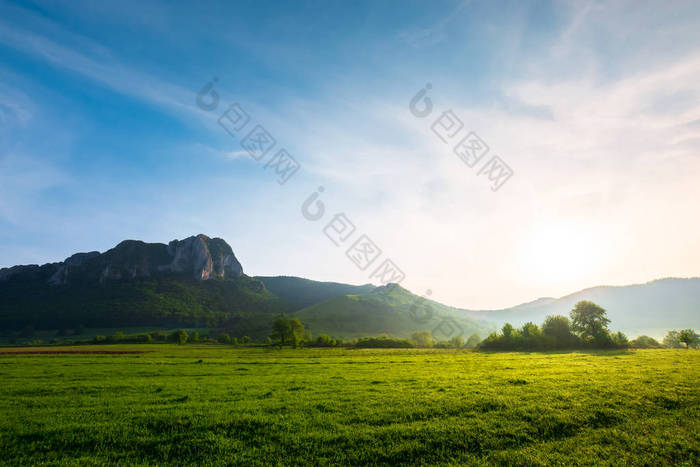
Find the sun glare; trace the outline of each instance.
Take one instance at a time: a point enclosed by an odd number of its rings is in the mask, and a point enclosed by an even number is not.
[[[522,264],[528,276],[539,282],[548,283],[565,283],[584,278],[593,272],[602,254],[602,243],[595,229],[580,223],[569,221],[549,221],[535,224],[524,239]]]

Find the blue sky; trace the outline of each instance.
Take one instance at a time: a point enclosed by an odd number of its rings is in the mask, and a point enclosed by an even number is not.
[[[66,2],[0,2],[0,266],[59,261],[77,251],[108,249],[125,238],[165,242],[199,233],[226,238],[249,274],[285,274],[356,283],[369,282],[371,270],[361,271],[322,232],[332,214],[342,212],[405,272],[405,285],[420,295],[429,288],[436,299],[462,307],[497,308],[544,296],[559,296],[597,283],[624,284],[668,276],[697,276],[700,252],[697,209],[700,156],[700,6],[695,2],[406,2]],[[302,168],[284,185],[241,149],[241,138],[230,137],[217,123],[218,115],[236,101],[298,161]],[[496,192],[487,179],[465,164],[431,130],[432,122],[445,110],[452,110],[470,131],[474,131],[513,169],[513,176]],[[300,205],[321,185],[327,217],[314,223],[301,216]],[[415,118],[409,110],[409,100],[428,83],[435,110],[427,119]],[[220,106],[209,113],[196,107],[197,92],[215,76]]]

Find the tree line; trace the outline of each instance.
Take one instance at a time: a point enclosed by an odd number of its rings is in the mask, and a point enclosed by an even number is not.
[[[667,332],[662,344],[651,337],[643,335],[631,341],[621,332],[614,332],[609,329],[610,322],[604,309],[591,301],[580,301],[571,311],[569,316],[548,316],[540,327],[530,321],[517,329],[508,323],[482,341],[478,334],[473,334],[466,339],[457,335],[447,340],[437,341],[429,330],[415,331],[410,338],[392,338],[385,334],[378,336],[346,340],[322,334],[314,338],[298,318],[289,318],[283,315],[275,318],[271,324],[269,336],[262,342],[255,342],[272,346],[313,347],[398,348],[474,348],[484,350],[521,350],[528,351],[551,350],[646,348],[700,348],[700,336],[692,329]],[[60,337],[69,335],[68,330],[61,330],[51,344],[119,344],[142,343],[214,343],[230,345],[250,344],[254,341],[248,336],[232,337],[226,332],[215,332],[211,335],[202,335],[196,330],[190,333],[182,329],[171,332],[159,331],[129,335],[119,332],[109,336],[98,336],[85,340],[71,340]],[[25,343],[32,345],[40,345],[44,342],[36,339]],[[86,330],[82,328],[77,332],[82,333]]]
[[[572,309],[568,318],[560,315],[547,317],[540,327],[530,321],[517,330],[509,322],[503,326],[500,332],[493,333],[479,344],[479,348],[486,350],[539,350],[594,349],[651,348],[659,348],[663,345],[649,336],[640,336],[631,342],[623,332],[613,332],[607,327],[610,323],[605,309],[590,301],[580,301]],[[700,341],[698,334],[691,329],[679,331],[670,331],[664,341],[664,347],[680,348],[684,346],[688,348],[697,348]]]

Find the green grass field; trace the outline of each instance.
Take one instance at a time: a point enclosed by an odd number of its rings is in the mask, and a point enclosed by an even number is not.
[[[140,354],[0,355],[0,465],[73,464],[158,464],[317,465],[336,464],[503,465],[700,465],[700,352],[691,350],[656,350],[578,353],[481,353],[468,351],[311,349],[277,350],[215,346],[134,345],[62,348],[50,346],[49,351],[144,351]],[[0,350],[26,352],[33,348]]]

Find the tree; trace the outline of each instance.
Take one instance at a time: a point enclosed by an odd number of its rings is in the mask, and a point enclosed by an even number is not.
[[[603,308],[590,301],[580,301],[575,306],[570,313],[571,322],[571,326],[574,331],[578,333],[580,338],[587,343],[593,343],[599,345],[606,345],[610,340],[608,332],[608,325],[610,321],[607,317],[606,312]]]
[[[283,316],[278,318],[273,321],[271,338],[281,346],[287,344],[291,344],[296,347],[306,340],[311,340],[311,336],[310,333],[306,333],[304,326],[298,318],[288,319]]]
[[[248,336],[243,336],[240,341],[243,344],[247,344],[251,342],[251,338]]]
[[[219,343],[224,344],[230,344],[232,343],[230,335],[226,333],[222,333],[224,334],[219,335],[217,339]]]
[[[664,347],[669,348],[681,348],[682,344],[679,338],[679,332],[674,330],[668,331],[663,340]]]
[[[194,342],[199,342],[200,338],[199,332],[195,330],[191,337],[191,341]]]
[[[152,338],[155,340],[159,341],[163,341],[167,340],[167,334],[164,332],[159,330],[151,333]]]
[[[458,349],[464,347],[464,341],[462,337],[463,336],[454,336],[456,337],[452,337],[448,342],[448,346],[451,348],[455,348]]]
[[[313,341],[313,345],[315,346],[322,347],[331,347],[336,345],[336,342],[331,337],[326,334],[321,334]]]
[[[124,333],[120,331],[116,331],[109,339],[112,343],[118,343],[123,341],[127,338],[126,337]]]
[[[544,341],[542,333],[537,325],[531,322],[526,322],[519,331],[519,338],[516,344],[519,347],[529,350],[535,350],[542,349],[544,345]]]
[[[575,337],[572,333],[570,323],[568,317],[558,315],[556,316],[547,316],[542,326],[542,331],[549,345],[555,348],[567,348],[572,346],[575,342]]]
[[[700,338],[700,336],[692,329],[685,329],[678,332],[678,337],[679,341],[685,344],[686,348],[697,348]]]
[[[281,317],[276,319],[273,323],[272,328],[272,333],[270,337],[277,342],[281,346],[292,340],[292,326],[290,320],[284,317]]]
[[[294,318],[289,321],[291,332],[291,340],[294,346],[294,347],[298,347],[304,340],[305,334],[304,330],[304,326],[298,318]]]
[[[611,338],[612,344],[616,347],[621,348],[625,348],[629,347],[629,341],[626,335],[619,331],[616,333],[612,333]]]
[[[182,345],[186,343],[189,337],[187,332],[184,330],[177,330],[175,334],[175,341],[180,345]]]
[[[411,337],[411,341],[417,346],[422,347],[428,347],[432,346],[434,342],[433,337],[431,331],[427,330],[419,331],[413,333]]]
[[[468,338],[466,343],[465,346],[469,348],[473,348],[477,346],[481,341],[481,340],[480,336],[476,333],[474,333]]]
[[[502,328],[502,333],[504,337],[508,338],[512,337],[514,333],[514,329],[512,325],[510,323],[506,323]]]

